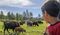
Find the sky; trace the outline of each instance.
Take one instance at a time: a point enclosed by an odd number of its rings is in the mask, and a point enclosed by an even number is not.
[[[39,13],[42,17],[41,5],[42,7],[42,4],[47,0],[0,0],[0,12],[2,10],[5,16],[7,13],[7,12],[20,13],[21,14],[25,11],[26,11],[27,8],[28,10],[28,11],[33,13],[33,17],[37,17]]]

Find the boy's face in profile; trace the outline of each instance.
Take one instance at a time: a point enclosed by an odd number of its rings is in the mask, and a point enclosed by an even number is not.
[[[50,23],[50,18],[51,18],[47,12],[43,13],[43,18],[46,22]]]
[[[43,13],[43,17],[46,22],[51,23],[57,21],[58,21],[57,18],[58,15],[60,11],[60,3],[56,1],[49,1],[45,3],[41,8]],[[59,18],[59,17],[58,16],[58,18]],[[59,19],[59,21],[60,21],[60,20]]]

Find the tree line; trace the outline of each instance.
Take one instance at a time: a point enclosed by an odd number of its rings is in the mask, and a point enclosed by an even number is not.
[[[22,13],[24,14],[20,14],[18,13],[14,14],[13,12],[8,12],[7,15],[4,15],[3,11],[0,11],[0,20],[18,20],[16,21],[22,20],[20,21],[25,20],[29,20],[27,19],[31,20],[35,19],[33,17],[33,13],[32,12],[28,12],[28,10],[27,10]],[[37,15],[40,17],[40,14]]]

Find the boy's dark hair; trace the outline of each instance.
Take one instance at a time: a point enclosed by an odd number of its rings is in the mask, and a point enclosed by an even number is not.
[[[43,13],[46,11],[50,16],[57,17],[59,13],[60,9],[60,3],[56,1],[49,1],[47,2],[43,5],[41,9],[42,9]]]

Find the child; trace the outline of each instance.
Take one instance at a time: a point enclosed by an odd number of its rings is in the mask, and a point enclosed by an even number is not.
[[[59,13],[60,9],[60,6],[59,8],[60,4],[60,3],[56,1],[49,1],[47,2],[43,5],[41,9],[42,9],[44,20],[50,24],[50,26],[48,26],[45,32],[46,32],[45,35],[60,35],[60,21],[56,18],[58,17],[59,18],[60,11]]]

